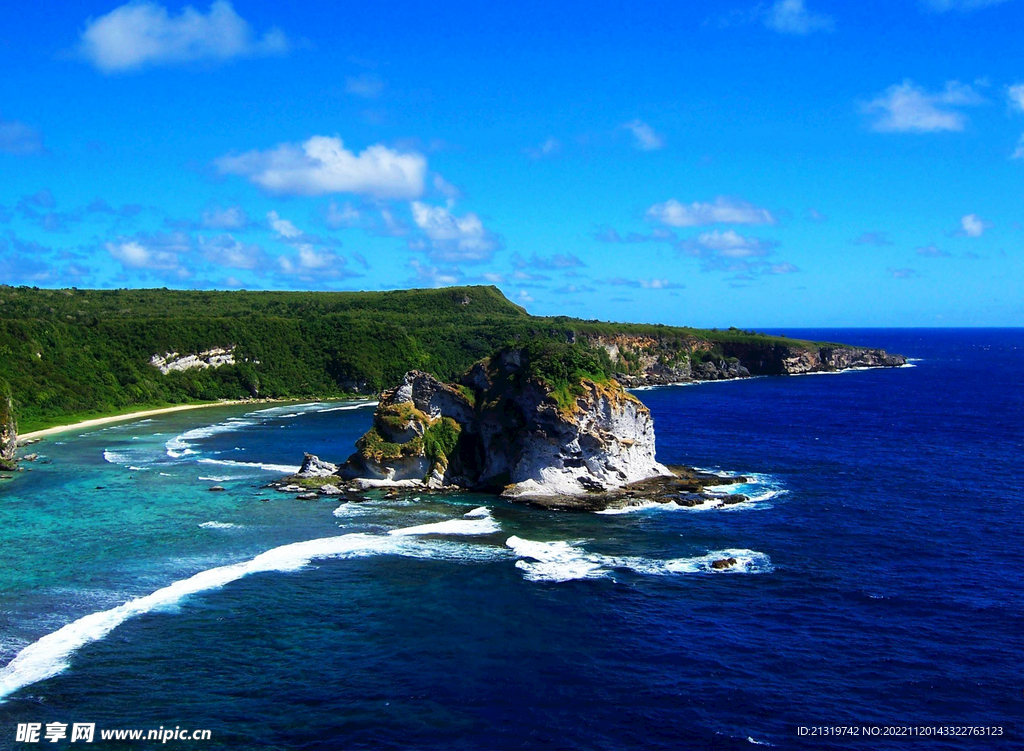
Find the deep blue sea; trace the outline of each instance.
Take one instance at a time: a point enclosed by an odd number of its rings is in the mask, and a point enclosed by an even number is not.
[[[0,748],[31,748],[14,740],[17,723],[95,723],[98,728],[210,728],[211,741],[165,744],[168,749],[642,749],[857,748],[1020,748],[1024,724],[1024,489],[1024,330],[790,330],[789,335],[883,347],[912,358],[915,367],[658,388],[637,392],[654,413],[659,460],[748,475],[752,502],[728,509],[660,507],[617,514],[549,512],[471,495],[346,503],[303,500],[262,487],[301,461],[303,450],[342,461],[371,420],[373,406],[357,402],[202,409],[57,436],[33,447],[42,457],[0,488],[0,667]],[[798,725],[1002,725],[1003,738],[810,738],[797,735]],[[741,559],[739,571],[711,572],[708,561],[729,554]],[[100,743],[100,748],[156,748],[160,743]]]

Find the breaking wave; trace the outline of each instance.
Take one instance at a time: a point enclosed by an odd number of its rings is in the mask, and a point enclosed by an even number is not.
[[[266,471],[284,474],[295,474],[299,471],[300,467],[296,465],[283,465],[270,463],[248,462],[207,458],[201,458],[197,460],[199,463],[233,467],[258,469]]]
[[[633,556],[607,556],[586,551],[579,542],[557,541],[547,542],[533,541],[514,536],[507,539],[506,544],[520,560],[515,563],[528,581],[562,582],[580,579],[608,578],[616,571],[627,570],[645,575],[766,573],[773,570],[769,557],[764,553],[743,549],[728,549],[709,552],[703,556],[662,560]],[[717,570],[711,565],[716,561],[733,558],[736,564]]]
[[[378,535],[352,533],[339,536],[309,540],[280,546],[242,562],[212,568],[175,582],[150,594],[80,618],[26,646],[0,672],[0,700],[25,687],[59,674],[68,668],[73,655],[85,645],[103,639],[114,629],[131,618],[176,605],[189,596],[219,588],[251,574],[298,571],[316,560],[335,558],[348,559],[379,555],[391,555],[455,561],[487,561],[503,555],[502,548],[439,540],[420,540],[415,532],[405,535]],[[212,526],[220,523],[208,522],[200,526]]]

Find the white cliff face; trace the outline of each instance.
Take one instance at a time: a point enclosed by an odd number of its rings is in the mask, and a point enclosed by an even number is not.
[[[511,483],[502,494],[510,498],[559,495],[576,495],[596,490],[608,491],[657,476],[672,476],[669,469],[656,461],[654,427],[649,410],[634,398],[622,392],[585,382],[586,393],[577,400],[577,410],[570,416],[559,414],[550,404],[542,407],[538,417],[546,411],[548,418],[557,416],[559,422],[541,428],[549,419],[540,418],[538,428],[522,437],[517,459],[510,470]]]
[[[180,355],[176,352],[170,352],[163,355],[154,354],[149,363],[158,368],[164,376],[173,371],[183,371],[194,369],[216,368],[222,366],[235,364],[234,346],[229,349],[219,348],[213,348],[196,354]]]
[[[476,409],[463,393],[420,371],[409,371],[401,385],[382,395],[373,428],[362,438],[357,451],[339,472],[345,478],[383,483],[419,481],[432,488],[452,484],[475,489],[502,490],[504,496],[515,499],[560,496],[578,496],[590,492],[612,492],[627,485],[660,476],[673,476],[671,471],[655,459],[654,424],[648,409],[613,380],[602,384],[581,380],[581,392],[572,405],[559,407],[548,388],[538,381],[503,377],[500,370],[488,372],[481,365],[468,376],[480,407]],[[426,428],[443,419],[454,421],[460,428],[460,449],[438,461],[429,461],[422,446]],[[519,367],[515,350],[494,366],[514,375]]]

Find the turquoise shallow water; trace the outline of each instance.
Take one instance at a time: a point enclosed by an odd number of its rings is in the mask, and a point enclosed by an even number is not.
[[[1022,454],[1023,332],[872,332],[861,338],[919,359],[915,368],[803,378],[768,378],[639,392],[655,416],[660,460],[751,474],[753,503],[732,509],[651,509],[614,515],[545,512],[474,495],[346,503],[303,500],[262,487],[306,451],[341,460],[371,421],[367,404],[346,403],[198,410],[61,437],[35,446],[44,458],[0,490],[0,666],[0,748],[13,748],[17,722],[95,722],[105,728],[184,726],[214,731],[205,748],[551,748],[602,749],[750,748],[755,741],[781,748],[905,748],[907,740],[801,742],[797,724],[923,722],[1001,724],[1014,733],[1024,707],[1020,680],[1024,642],[1019,461]],[[914,744],[921,748],[1010,748],[1014,742],[931,739]],[[744,564],[737,573],[712,574],[707,563],[731,550]],[[819,339],[850,339],[856,332],[812,332]]]

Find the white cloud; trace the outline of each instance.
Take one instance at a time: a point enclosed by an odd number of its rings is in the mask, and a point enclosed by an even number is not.
[[[245,211],[239,206],[223,208],[216,207],[202,213],[202,225],[207,228],[228,230],[233,229],[243,229],[249,225],[249,219]]]
[[[282,54],[288,51],[290,44],[284,33],[273,28],[258,38],[249,23],[239,16],[227,0],[215,0],[206,14],[188,5],[178,15],[172,16],[165,7],[155,2],[129,2],[96,19],[90,19],[81,35],[79,50],[84,57],[100,70],[108,73],[126,71],[152,65],[169,64]]]
[[[975,214],[970,214],[962,217],[961,222],[962,232],[969,237],[981,237],[987,228],[991,227],[991,224],[983,220]]]
[[[626,123],[621,127],[630,131],[634,137],[635,141],[635,147],[640,150],[647,151],[658,150],[664,147],[664,140],[662,136],[655,132],[651,126],[638,119],[636,119],[630,122]]]
[[[777,275],[793,273],[799,273],[799,268],[793,264],[784,261],[783,263],[775,264],[769,266],[766,273]]]
[[[721,257],[730,258],[743,258],[766,255],[768,251],[768,244],[758,239],[743,236],[733,230],[720,231],[716,230],[700,234],[697,239],[697,244],[705,249],[717,252]]]
[[[971,86],[955,81],[948,81],[942,91],[931,93],[907,79],[902,83],[891,86],[881,95],[862,107],[866,114],[875,116],[870,128],[882,132],[919,132],[962,131],[967,123],[967,116],[955,108],[980,105],[985,101]]]
[[[834,20],[829,16],[809,11],[805,6],[804,0],[777,0],[767,11],[764,18],[765,25],[776,32],[800,35],[805,35],[818,31],[832,31],[834,27]]]
[[[181,277],[189,276],[189,272],[181,265],[181,255],[191,250],[191,241],[188,235],[180,233],[154,235],[140,234],[134,237],[121,237],[115,242],[105,242],[105,247],[110,254],[123,265],[130,268],[167,272],[174,272]]]
[[[1018,83],[1008,87],[1007,92],[1011,107],[1019,111],[1024,112],[1024,83]]]
[[[486,229],[477,215],[471,212],[460,217],[453,214],[449,208],[429,205],[416,201],[411,204],[412,215],[415,223],[431,242],[430,254],[433,259],[448,262],[476,262],[488,260],[492,255],[498,244],[496,239]]]
[[[345,263],[344,259],[331,252],[320,250],[310,244],[303,243],[296,246],[296,257],[282,255],[278,257],[279,268],[283,273],[297,275],[309,279],[324,276],[333,276],[337,275]]]
[[[277,212],[272,210],[267,213],[267,220],[271,227],[278,235],[281,239],[288,240],[294,240],[302,236],[303,232],[296,227],[291,221],[281,218]]]
[[[300,145],[282,144],[274,149],[221,157],[214,162],[221,173],[244,176],[257,185],[273,193],[297,195],[319,195],[331,193],[349,193],[366,194],[379,198],[417,198],[423,193],[427,163],[425,157],[415,152],[402,153],[380,144],[370,146],[357,155],[346,149],[339,137],[314,136]]]
[[[0,119],[0,152],[18,156],[28,156],[42,154],[46,152],[40,132],[35,128],[19,121],[7,121]]]
[[[687,205],[673,199],[651,206],[647,212],[647,218],[669,226],[678,227],[698,226],[722,223],[727,224],[775,224],[776,220],[770,211],[746,202],[720,196],[713,202],[695,202]]]
[[[255,245],[248,245],[240,242],[230,235],[226,234],[213,239],[199,238],[199,243],[208,261],[216,265],[239,269],[254,269],[262,264],[264,255],[261,249]]]

